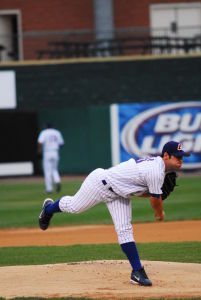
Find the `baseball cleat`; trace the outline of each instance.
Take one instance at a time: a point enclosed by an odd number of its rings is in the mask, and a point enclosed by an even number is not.
[[[137,284],[145,286],[151,286],[152,284],[151,280],[149,280],[149,279],[143,267],[137,271],[132,270],[130,282],[134,284]]]
[[[56,183],[56,192],[60,192],[61,190],[61,184],[60,183]]]
[[[46,230],[48,227],[51,219],[53,215],[52,214],[50,215],[46,213],[46,209],[49,205],[54,203],[54,201],[52,199],[48,198],[46,199],[45,200],[43,204],[42,210],[39,216],[39,226],[42,230]]]

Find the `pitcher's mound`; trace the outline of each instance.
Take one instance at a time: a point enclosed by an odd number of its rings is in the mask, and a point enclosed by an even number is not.
[[[130,264],[126,261],[92,261],[88,262],[63,264],[48,265],[0,267],[0,286],[1,284],[0,296],[5,298],[22,297],[79,297],[107,299],[124,298],[156,298],[163,297],[170,298],[197,297],[201,295],[201,264],[190,264],[166,262],[146,261],[142,261],[147,273],[153,284],[153,287],[146,287],[130,284]]]

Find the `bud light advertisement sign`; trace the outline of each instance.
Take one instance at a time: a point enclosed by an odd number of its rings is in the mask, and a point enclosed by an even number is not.
[[[172,140],[176,141],[181,143],[184,151],[191,153],[190,157],[184,157],[183,161],[182,170],[196,170],[201,169],[201,101],[188,101],[190,102],[162,103],[158,102],[152,103],[134,104],[112,104],[111,109],[112,145],[112,151],[113,165],[131,158],[138,159],[143,157],[160,155],[164,144]]]

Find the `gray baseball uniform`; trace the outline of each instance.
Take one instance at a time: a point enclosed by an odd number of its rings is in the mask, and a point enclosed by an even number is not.
[[[58,170],[59,154],[59,150],[60,146],[64,144],[64,141],[61,132],[53,128],[48,128],[40,132],[38,139],[38,143],[42,144],[43,146],[43,168],[45,179],[46,192],[51,193],[53,190],[53,181],[57,184],[61,183],[60,182],[60,176]]]

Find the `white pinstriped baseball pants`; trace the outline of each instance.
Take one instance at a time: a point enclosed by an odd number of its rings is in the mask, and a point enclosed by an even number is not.
[[[132,223],[131,225],[132,217],[132,209],[131,200],[120,196],[116,194],[108,189],[107,185],[103,186],[102,180],[104,180],[104,170],[99,168],[90,173],[86,178],[77,193],[73,196],[65,196],[60,199],[59,204],[61,211],[71,213],[77,214],[87,210],[101,202],[105,202],[111,215],[118,237],[119,244],[121,244],[134,241]]]

